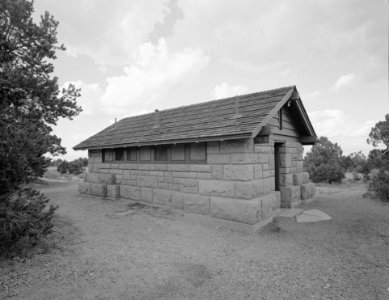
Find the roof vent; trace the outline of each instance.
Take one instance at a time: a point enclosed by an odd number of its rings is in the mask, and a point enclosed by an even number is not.
[[[160,126],[159,117],[160,119],[160,114],[158,109],[156,109],[155,112],[155,123],[153,127],[154,128],[159,128]]]
[[[234,118],[240,118],[242,116],[239,112],[239,97],[235,97],[235,113],[233,117]]]

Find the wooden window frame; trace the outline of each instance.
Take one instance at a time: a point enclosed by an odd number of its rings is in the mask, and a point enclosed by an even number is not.
[[[184,160],[172,160],[172,148],[173,144],[160,145],[156,146],[143,146],[144,147],[149,147],[150,151],[150,160],[140,160],[140,150],[142,146],[138,147],[119,147],[123,148],[124,154],[123,160],[113,160],[107,161],[105,158],[105,151],[109,150],[113,152],[114,159],[116,159],[116,148],[102,149],[102,163],[132,163],[145,164],[149,163],[162,164],[207,164],[207,146],[206,142],[203,142],[205,149],[205,160],[190,160],[190,145],[193,143],[187,143],[183,144],[184,156]],[[161,161],[156,159],[156,152],[158,147],[167,147],[167,160]],[[127,151],[131,148],[136,149],[136,160],[128,160]]]

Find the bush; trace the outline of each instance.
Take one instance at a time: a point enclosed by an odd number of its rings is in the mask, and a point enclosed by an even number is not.
[[[369,190],[373,192],[378,198],[385,202],[389,202],[389,172],[384,170],[385,169],[381,169],[372,179],[369,184]]]
[[[69,162],[65,160],[60,163],[57,168],[57,171],[62,174],[66,174],[67,173],[75,175],[79,175],[79,174],[83,173],[84,169],[88,164],[88,159],[86,158],[79,158],[77,159]]]
[[[49,200],[45,195],[31,188],[21,188],[7,195],[0,203],[0,253],[7,255],[11,253],[20,253],[31,247],[36,245],[40,239],[50,233],[53,227],[52,220],[57,206],[50,205],[50,208],[46,206]]]

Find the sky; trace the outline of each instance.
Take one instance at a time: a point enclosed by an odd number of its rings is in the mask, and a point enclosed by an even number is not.
[[[82,96],[77,101],[84,111],[72,121],[63,118],[54,129],[54,133],[62,138],[62,143],[67,149],[66,160],[87,156],[86,151],[73,151],[72,147],[121,118],[174,107],[286,86],[296,85],[307,112],[318,136],[326,136],[333,142],[337,142],[346,154],[362,150],[366,155],[373,147],[365,143],[371,128],[389,112],[388,81],[388,4],[386,0],[325,0],[321,1],[303,0],[238,0],[159,0],[147,1],[117,0],[113,1],[97,0],[36,0],[34,18],[48,10],[59,23],[58,39],[67,49],[58,53],[54,73],[59,79],[60,86],[66,86],[71,82],[81,89]]]

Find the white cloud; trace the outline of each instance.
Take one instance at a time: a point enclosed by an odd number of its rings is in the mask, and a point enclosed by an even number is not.
[[[101,103],[106,110],[113,113],[121,112],[125,112],[129,115],[133,115],[130,110],[136,110],[149,109],[153,106],[155,101],[162,101],[168,90],[179,82],[190,79],[195,76],[207,66],[210,59],[202,50],[187,48],[178,52],[172,52],[164,39],[160,39],[157,46],[150,43],[145,43],[139,46],[135,62],[123,69],[124,73],[123,75],[111,77],[107,78],[107,85],[104,93],[101,98]]]
[[[213,100],[214,99],[219,99],[226,98],[234,96],[248,93],[249,89],[245,86],[241,85],[230,85],[224,82],[216,86],[215,87],[212,93]]]
[[[316,90],[315,90],[311,92],[303,95],[303,99],[315,98],[316,97],[320,95],[320,91]]]
[[[309,116],[312,123],[318,136],[326,136],[333,142],[339,143],[344,152],[347,153],[358,151],[355,149],[361,150],[366,153],[372,148],[366,142],[369,133],[371,128],[376,123],[372,119],[364,122],[359,122],[351,116],[346,114],[341,110],[337,109],[326,109],[324,110],[310,112]]]
[[[354,82],[356,78],[355,74],[351,73],[349,74],[343,75],[339,77],[339,78],[334,84],[332,88],[335,89],[339,89],[345,87],[351,86]]]

